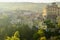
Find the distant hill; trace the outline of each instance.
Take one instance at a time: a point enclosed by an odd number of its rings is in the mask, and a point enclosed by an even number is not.
[[[21,3],[17,2],[1,2],[0,5],[0,11],[1,9],[6,10],[14,10],[18,9],[23,10],[28,10],[36,12],[40,12],[41,13],[44,7],[45,7],[49,4],[51,3],[37,3],[25,2],[19,2]],[[57,3],[60,7],[60,2],[58,2]]]
[[[15,2],[17,3],[0,3],[0,9],[9,10],[16,10],[14,9],[26,10],[36,11],[37,13],[37,11],[41,12],[42,10],[46,5],[46,3],[31,3],[25,2],[27,3],[23,2],[25,3],[19,3]]]

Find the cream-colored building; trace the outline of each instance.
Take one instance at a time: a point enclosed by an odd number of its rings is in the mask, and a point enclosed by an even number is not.
[[[53,21],[56,21],[57,16],[60,16],[60,7],[57,7],[59,6],[55,3],[53,3],[51,4],[46,6],[46,8],[44,8],[43,12],[43,16],[44,20],[45,18],[49,19]]]

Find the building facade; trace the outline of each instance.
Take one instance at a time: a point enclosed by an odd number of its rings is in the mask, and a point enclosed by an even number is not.
[[[51,3],[53,4],[47,5],[48,6],[44,9],[43,13],[43,16],[46,18],[51,20],[55,22],[58,15],[59,17],[60,15],[60,7],[57,7],[59,6],[55,3]]]

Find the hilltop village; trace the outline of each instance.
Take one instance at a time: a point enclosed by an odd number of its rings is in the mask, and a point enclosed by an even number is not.
[[[38,4],[34,3],[29,4],[31,3],[26,4],[28,3],[24,3],[22,4],[23,3],[19,3],[17,4],[18,3],[14,3],[8,4],[10,3],[6,4],[6,3],[2,5],[1,4],[0,13],[0,40],[60,40],[60,8],[57,3],[53,2],[54,3],[49,3],[45,5],[44,3],[39,4],[41,3]],[[8,10],[11,9],[13,10]],[[29,9],[31,10],[28,10]]]

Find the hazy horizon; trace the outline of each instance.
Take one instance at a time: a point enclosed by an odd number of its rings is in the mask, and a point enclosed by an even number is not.
[[[0,11],[3,10],[17,10],[15,9],[24,10],[28,10],[36,12],[40,12],[38,11],[42,12],[43,9],[49,4],[51,3],[38,3],[26,2],[0,2]],[[60,7],[60,3],[59,2],[55,2],[59,5]]]
[[[39,3],[47,3],[56,2],[60,2],[60,0],[0,0],[0,2],[28,2]]]

